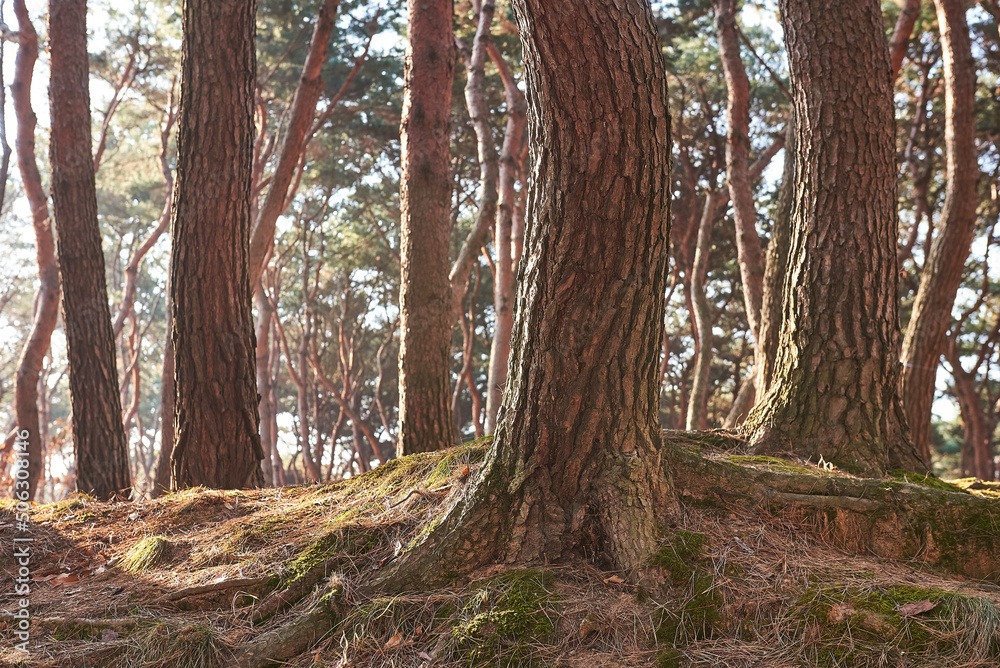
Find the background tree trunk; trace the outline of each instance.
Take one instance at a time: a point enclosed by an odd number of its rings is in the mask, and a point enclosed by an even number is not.
[[[947,330],[952,321],[951,313],[974,235],[976,222],[978,167],[976,147],[975,102],[976,73],[965,15],[966,5],[963,0],[935,0],[942,45],[945,89],[945,145],[947,182],[943,209],[938,223],[939,227],[921,274],[921,280],[903,342],[902,352],[903,372],[900,389],[913,440],[923,460],[930,460],[930,425],[937,373]]]
[[[699,225],[695,252],[691,271],[690,290],[697,348],[685,424],[686,430],[707,429],[707,404],[709,385],[709,378],[714,350],[710,309],[705,290],[705,280],[708,268],[708,259],[711,249],[712,229],[718,204],[722,197],[718,191],[708,191],[705,197],[705,204]]]
[[[175,441],[172,463],[174,488],[201,485],[218,488],[239,488],[263,484],[255,373],[255,349],[248,268],[255,62],[255,2],[242,0],[185,0],[183,15],[184,36],[178,140],[178,163],[173,209],[171,275],[176,394]]]
[[[525,55],[534,187],[529,196],[525,267],[518,291],[512,361],[495,444],[474,487],[397,569],[397,585],[407,585],[405,574],[430,580],[440,576],[442,562],[467,569],[495,557],[514,562],[553,560],[584,551],[610,567],[634,572],[657,546],[659,528],[672,508],[670,483],[661,464],[657,382],[668,252],[670,137],[665,75],[649,5],[645,1],[569,3],[552,12],[543,0],[522,0],[514,3]]]
[[[778,355],[770,391],[748,418],[746,428],[759,452],[794,451],[815,461],[822,457],[850,471],[880,475],[890,464],[912,469],[922,466],[906,436],[906,427],[897,395],[899,339],[897,303],[895,132],[889,64],[879,5],[875,0],[858,0],[832,4],[817,0],[781,0],[780,7],[790,66],[796,131],[796,185],[789,267],[784,288],[784,307]]]
[[[921,5],[921,0],[903,0],[903,5],[899,15],[889,44],[892,78],[896,79],[910,43],[912,32],[916,22],[920,15]]]
[[[103,499],[128,495],[132,486],[123,424],[100,232],[98,225],[95,181],[91,142],[89,82],[85,0],[52,0],[49,7],[51,144],[52,198],[58,241],[59,264],[63,287],[63,310],[69,360],[77,489]]]
[[[19,39],[11,91],[17,123],[15,146],[18,166],[25,195],[31,208],[40,285],[36,295],[32,325],[18,364],[15,387],[15,406],[18,431],[28,431],[29,499],[33,500],[42,474],[44,425],[40,424],[38,385],[44,358],[49,349],[52,333],[57,325],[60,290],[59,271],[46,194],[43,189],[35,155],[35,137],[36,119],[30,99],[34,67],[38,54],[38,40],[23,0],[14,0],[14,10],[19,26]]]
[[[430,0],[408,4],[408,39],[405,64],[405,87],[401,126],[402,169],[400,199],[401,221],[401,258],[400,297],[401,331],[399,379],[399,433],[396,453],[403,455],[449,447],[456,442],[450,407],[451,334],[454,321],[452,288],[449,278],[450,200],[451,186],[449,158],[451,95],[456,50],[452,28],[453,0]]]

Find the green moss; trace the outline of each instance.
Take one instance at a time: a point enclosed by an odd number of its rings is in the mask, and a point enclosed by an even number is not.
[[[670,571],[671,580],[676,584],[684,583],[691,577],[695,566],[704,556],[704,550],[707,540],[704,535],[688,531],[680,530],[673,534],[670,541],[665,545],[654,555],[652,560],[654,564]]]
[[[121,568],[127,571],[135,573],[153,568],[164,562],[169,555],[171,544],[165,537],[156,535],[144,537],[130,547],[121,561]]]
[[[682,655],[677,649],[668,649],[658,654],[656,662],[656,668],[679,668]]]
[[[655,634],[658,642],[675,645],[683,645],[704,638],[712,637],[722,621],[719,609],[722,604],[722,599],[715,587],[712,576],[706,573],[699,572],[694,575],[690,590],[682,605],[677,609],[662,609],[655,629]]]
[[[725,458],[730,462],[741,466],[767,470],[773,472],[802,474],[815,476],[832,477],[842,477],[843,474],[835,470],[830,470],[815,466],[806,466],[773,456],[759,456],[731,455]]]
[[[251,550],[263,547],[273,542],[274,538],[270,534],[279,528],[287,526],[289,522],[285,519],[280,517],[251,518],[247,523],[240,525],[224,542],[222,551],[244,554]]]
[[[338,556],[348,557],[357,555],[371,549],[378,541],[377,535],[360,529],[354,525],[344,526],[327,533],[313,542],[298,556],[286,565],[281,580],[286,586],[306,576],[316,567],[329,559]]]
[[[928,475],[923,475],[912,472],[899,469],[890,472],[891,477],[896,480],[941,491],[961,493],[968,493],[968,491],[959,485],[944,481],[938,478]]]
[[[473,585],[474,593],[465,603],[458,616],[462,620],[452,631],[453,654],[471,668],[525,666],[532,665],[530,644],[547,640],[552,635],[554,628],[547,611],[554,607],[555,601],[550,591],[553,584],[553,575],[548,571],[537,569],[527,569],[510,572]]]

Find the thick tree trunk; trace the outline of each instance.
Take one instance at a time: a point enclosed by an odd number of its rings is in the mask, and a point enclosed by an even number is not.
[[[40,423],[38,385],[44,358],[49,349],[51,337],[58,320],[60,288],[59,271],[46,194],[43,189],[35,155],[35,136],[36,119],[30,99],[34,66],[38,55],[38,40],[23,0],[14,0],[14,10],[19,26],[19,40],[11,91],[18,126],[15,142],[17,161],[23,189],[31,209],[40,284],[36,295],[32,325],[18,363],[15,386],[15,406],[18,431],[28,431],[29,500],[33,500],[42,474],[43,462],[43,441],[41,435],[44,425]]]
[[[945,144],[947,181],[944,204],[939,220],[939,228],[923,268],[919,287],[903,342],[902,354],[903,372],[900,389],[913,441],[923,459],[929,461],[930,454],[929,432],[936,377],[946,331],[952,320],[951,313],[975,232],[977,199],[976,191],[979,174],[975,141],[975,102],[976,72],[965,15],[967,5],[961,0],[935,0],[941,37],[945,87]]]
[[[890,465],[913,469],[922,467],[909,441],[897,393],[899,340],[897,305],[895,133],[888,56],[877,0],[858,0],[832,4],[817,0],[781,0],[780,7],[790,66],[796,131],[796,189],[780,341],[773,379],[767,395],[749,416],[745,428],[759,452],[795,451],[816,461],[821,457],[853,472],[880,473]]]
[[[174,488],[201,485],[217,488],[238,488],[261,485],[263,478],[259,461],[263,459],[258,428],[255,352],[248,260],[253,132],[255,2],[242,0],[185,0],[183,12],[184,43],[183,47],[177,171],[172,222],[171,290],[175,360],[176,403],[175,418],[176,439],[172,459]]]
[[[499,204],[494,229],[494,246],[497,257],[494,281],[494,304],[495,324],[490,353],[486,403],[485,432],[492,435],[495,431],[503,387],[506,383],[513,321],[513,307],[516,268],[513,253],[513,224],[517,200],[515,185],[519,171],[519,157],[524,140],[527,106],[524,95],[519,89],[510,69],[495,45],[491,41],[488,45],[490,55],[499,72],[504,86],[507,111],[507,122],[500,156],[499,179]]]
[[[450,344],[454,317],[452,287],[449,278],[450,195],[449,132],[455,45],[452,28],[453,0],[432,0],[408,3],[408,39],[405,64],[405,86],[401,125],[402,167],[400,199],[401,219],[401,280],[400,297],[401,331],[399,380],[400,423],[397,450],[399,455],[435,450],[452,445],[456,442],[450,407]]]
[[[85,0],[52,0],[49,7],[51,148],[53,210],[58,238],[58,256],[63,288],[63,310],[69,362],[77,488],[101,499],[127,496],[132,488],[117,379],[115,354],[97,214],[96,191],[91,143],[89,79]]]
[[[274,239],[276,221],[287,206],[288,190],[306,144],[308,135],[311,130],[318,100],[323,90],[321,71],[326,59],[327,45],[335,25],[340,0],[323,0],[317,17],[302,74],[291,105],[288,122],[268,191],[254,224],[249,249],[249,279],[251,285],[256,285],[264,270],[264,262]]]
[[[522,0],[514,3],[526,61],[534,187],[529,200],[524,281],[519,287],[511,365],[497,437],[478,479],[461,500],[382,583],[388,587],[412,586],[415,580],[439,580],[445,565],[464,570],[494,558],[515,562],[551,560],[585,552],[611,567],[636,573],[657,545],[659,528],[672,510],[670,482],[661,461],[657,381],[668,251],[670,138],[665,76],[649,4],[643,1],[570,3],[546,12],[544,0]]]

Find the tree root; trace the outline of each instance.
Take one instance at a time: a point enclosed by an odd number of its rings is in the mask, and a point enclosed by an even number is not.
[[[228,608],[232,598],[229,592],[237,590],[250,596],[257,596],[270,580],[270,577],[237,579],[185,588],[167,594],[157,599],[156,603],[170,603],[182,610],[196,610]],[[242,593],[237,591],[235,595]]]
[[[240,668],[262,668],[273,663],[284,661],[302,653],[328,633],[346,616],[347,609],[343,594],[342,583],[338,578],[325,588],[325,592],[306,612],[287,623],[265,633],[246,645],[238,652],[236,665]]]
[[[340,555],[324,560],[313,567],[301,577],[295,580],[282,590],[275,590],[262,601],[252,612],[250,616],[251,622],[256,625],[269,618],[287,609],[309,594],[324,577],[328,576],[341,561]]]

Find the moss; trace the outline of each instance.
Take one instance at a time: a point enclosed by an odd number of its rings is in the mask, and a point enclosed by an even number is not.
[[[452,652],[471,668],[525,666],[532,665],[530,644],[548,640],[555,629],[547,613],[556,603],[550,591],[554,581],[551,572],[539,568],[513,571],[473,585],[474,593],[465,603],[458,615],[462,622],[454,627],[452,633]]]
[[[975,478],[964,478],[951,481],[951,483],[964,490],[976,496],[989,499],[1000,500],[1000,482],[990,481],[985,481]]]
[[[254,518],[250,522],[240,525],[224,542],[223,551],[244,554],[254,549],[261,548],[273,542],[274,537],[269,535],[277,529],[287,526],[288,522],[284,517],[270,517]]]
[[[671,580],[676,584],[684,583],[691,577],[695,566],[704,556],[704,550],[707,540],[704,535],[688,531],[680,530],[673,534],[670,541],[659,550],[653,557],[653,564],[670,571]]]
[[[803,465],[773,456],[757,456],[731,455],[725,458],[730,462],[742,466],[782,473],[790,473],[828,477],[843,477],[842,473],[837,471],[814,466]]]
[[[960,493],[966,494],[970,492],[959,485],[944,481],[930,475],[923,475],[899,469],[891,471],[890,474],[893,479],[904,482],[941,491]]]
[[[377,533],[362,530],[355,525],[343,526],[327,533],[313,542],[297,557],[286,565],[281,580],[286,586],[306,576],[316,567],[329,559],[338,556],[350,557],[363,553],[373,548],[378,541]]]
[[[121,568],[127,571],[135,573],[153,568],[164,562],[169,555],[171,544],[164,536],[146,536],[130,547],[121,561]]]
[[[683,645],[700,639],[712,637],[722,622],[722,617],[719,611],[722,601],[721,597],[715,587],[712,575],[698,571],[694,577],[687,597],[676,612],[668,609],[660,611],[660,616],[655,628],[655,634],[658,642],[675,645]]]
[[[679,668],[682,656],[678,650],[674,649],[668,649],[658,654],[656,662],[656,668]]]

